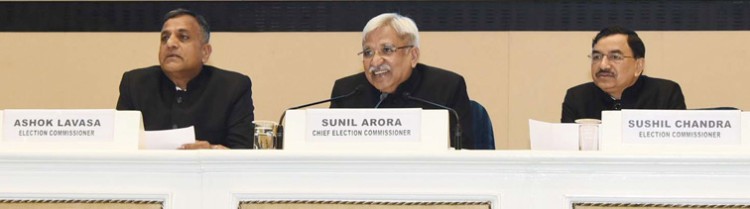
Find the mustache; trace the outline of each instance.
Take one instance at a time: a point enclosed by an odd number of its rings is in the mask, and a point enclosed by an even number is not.
[[[596,73],[597,76],[599,76],[603,74],[610,74],[614,75],[614,71],[613,71],[610,69],[599,69]]]
[[[174,57],[182,58],[182,56],[176,53],[169,53],[167,54],[166,54],[165,58]]]
[[[385,64],[378,66],[370,66],[368,70],[369,72],[380,71],[387,70],[391,70],[391,67],[389,65]]]

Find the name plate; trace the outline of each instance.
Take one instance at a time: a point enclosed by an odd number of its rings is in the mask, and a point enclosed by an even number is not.
[[[741,145],[741,112],[738,110],[622,110],[622,144],[672,144],[695,145]]]
[[[362,141],[396,141],[400,142],[409,141],[420,141],[421,117],[421,109],[309,109],[306,114],[306,139],[311,142],[318,142],[348,140],[349,141],[357,140]]]
[[[92,140],[96,141],[107,140],[113,140],[114,136],[115,110],[5,110],[3,113],[3,140],[8,142],[35,141],[59,141],[82,140]]]

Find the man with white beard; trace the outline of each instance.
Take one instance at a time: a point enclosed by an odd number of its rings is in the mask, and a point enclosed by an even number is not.
[[[419,46],[419,36],[417,26],[410,18],[393,13],[385,13],[371,19],[363,29],[362,50],[359,54],[363,60],[363,72],[339,79],[335,82],[332,92],[332,97],[344,95],[351,92],[355,89],[359,88],[357,93],[349,97],[331,102],[331,108],[409,108],[442,109],[433,105],[407,98],[406,95],[422,99],[455,109],[459,115],[462,132],[461,139],[462,148],[473,148],[472,119],[470,105],[465,82],[463,77],[453,72],[425,65],[418,62],[420,53]],[[451,123],[455,125],[455,118],[450,116]],[[454,140],[450,140],[451,146],[455,147]],[[455,131],[452,124],[451,133]]]

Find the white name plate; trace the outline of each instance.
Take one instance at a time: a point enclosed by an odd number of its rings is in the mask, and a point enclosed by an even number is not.
[[[3,140],[10,142],[35,141],[49,141],[92,140],[96,141],[105,140],[113,140],[115,119],[115,110],[5,110],[3,118]]]
[[[741,145],[741,112],[738,110],[622,110],[622,144],[629,144],[698,145]]]
[[[307,127],[306,134],[306,139],[311,142],[320,142],[345,140],[350,141],[389,141],[393,142],[416,141],[420,141],[421,117],[421,109],[311,109],[307,111],[306,121]]]

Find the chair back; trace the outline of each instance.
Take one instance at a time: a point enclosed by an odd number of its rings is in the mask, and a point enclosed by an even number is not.
[[[495,149],[495,145],[494,134],[492,123],[488,113],[484,107],[480,104],[474,100],[470,100],[471,110],[473,118],[473,135],[475,139],[474,142],[474,149]]]

